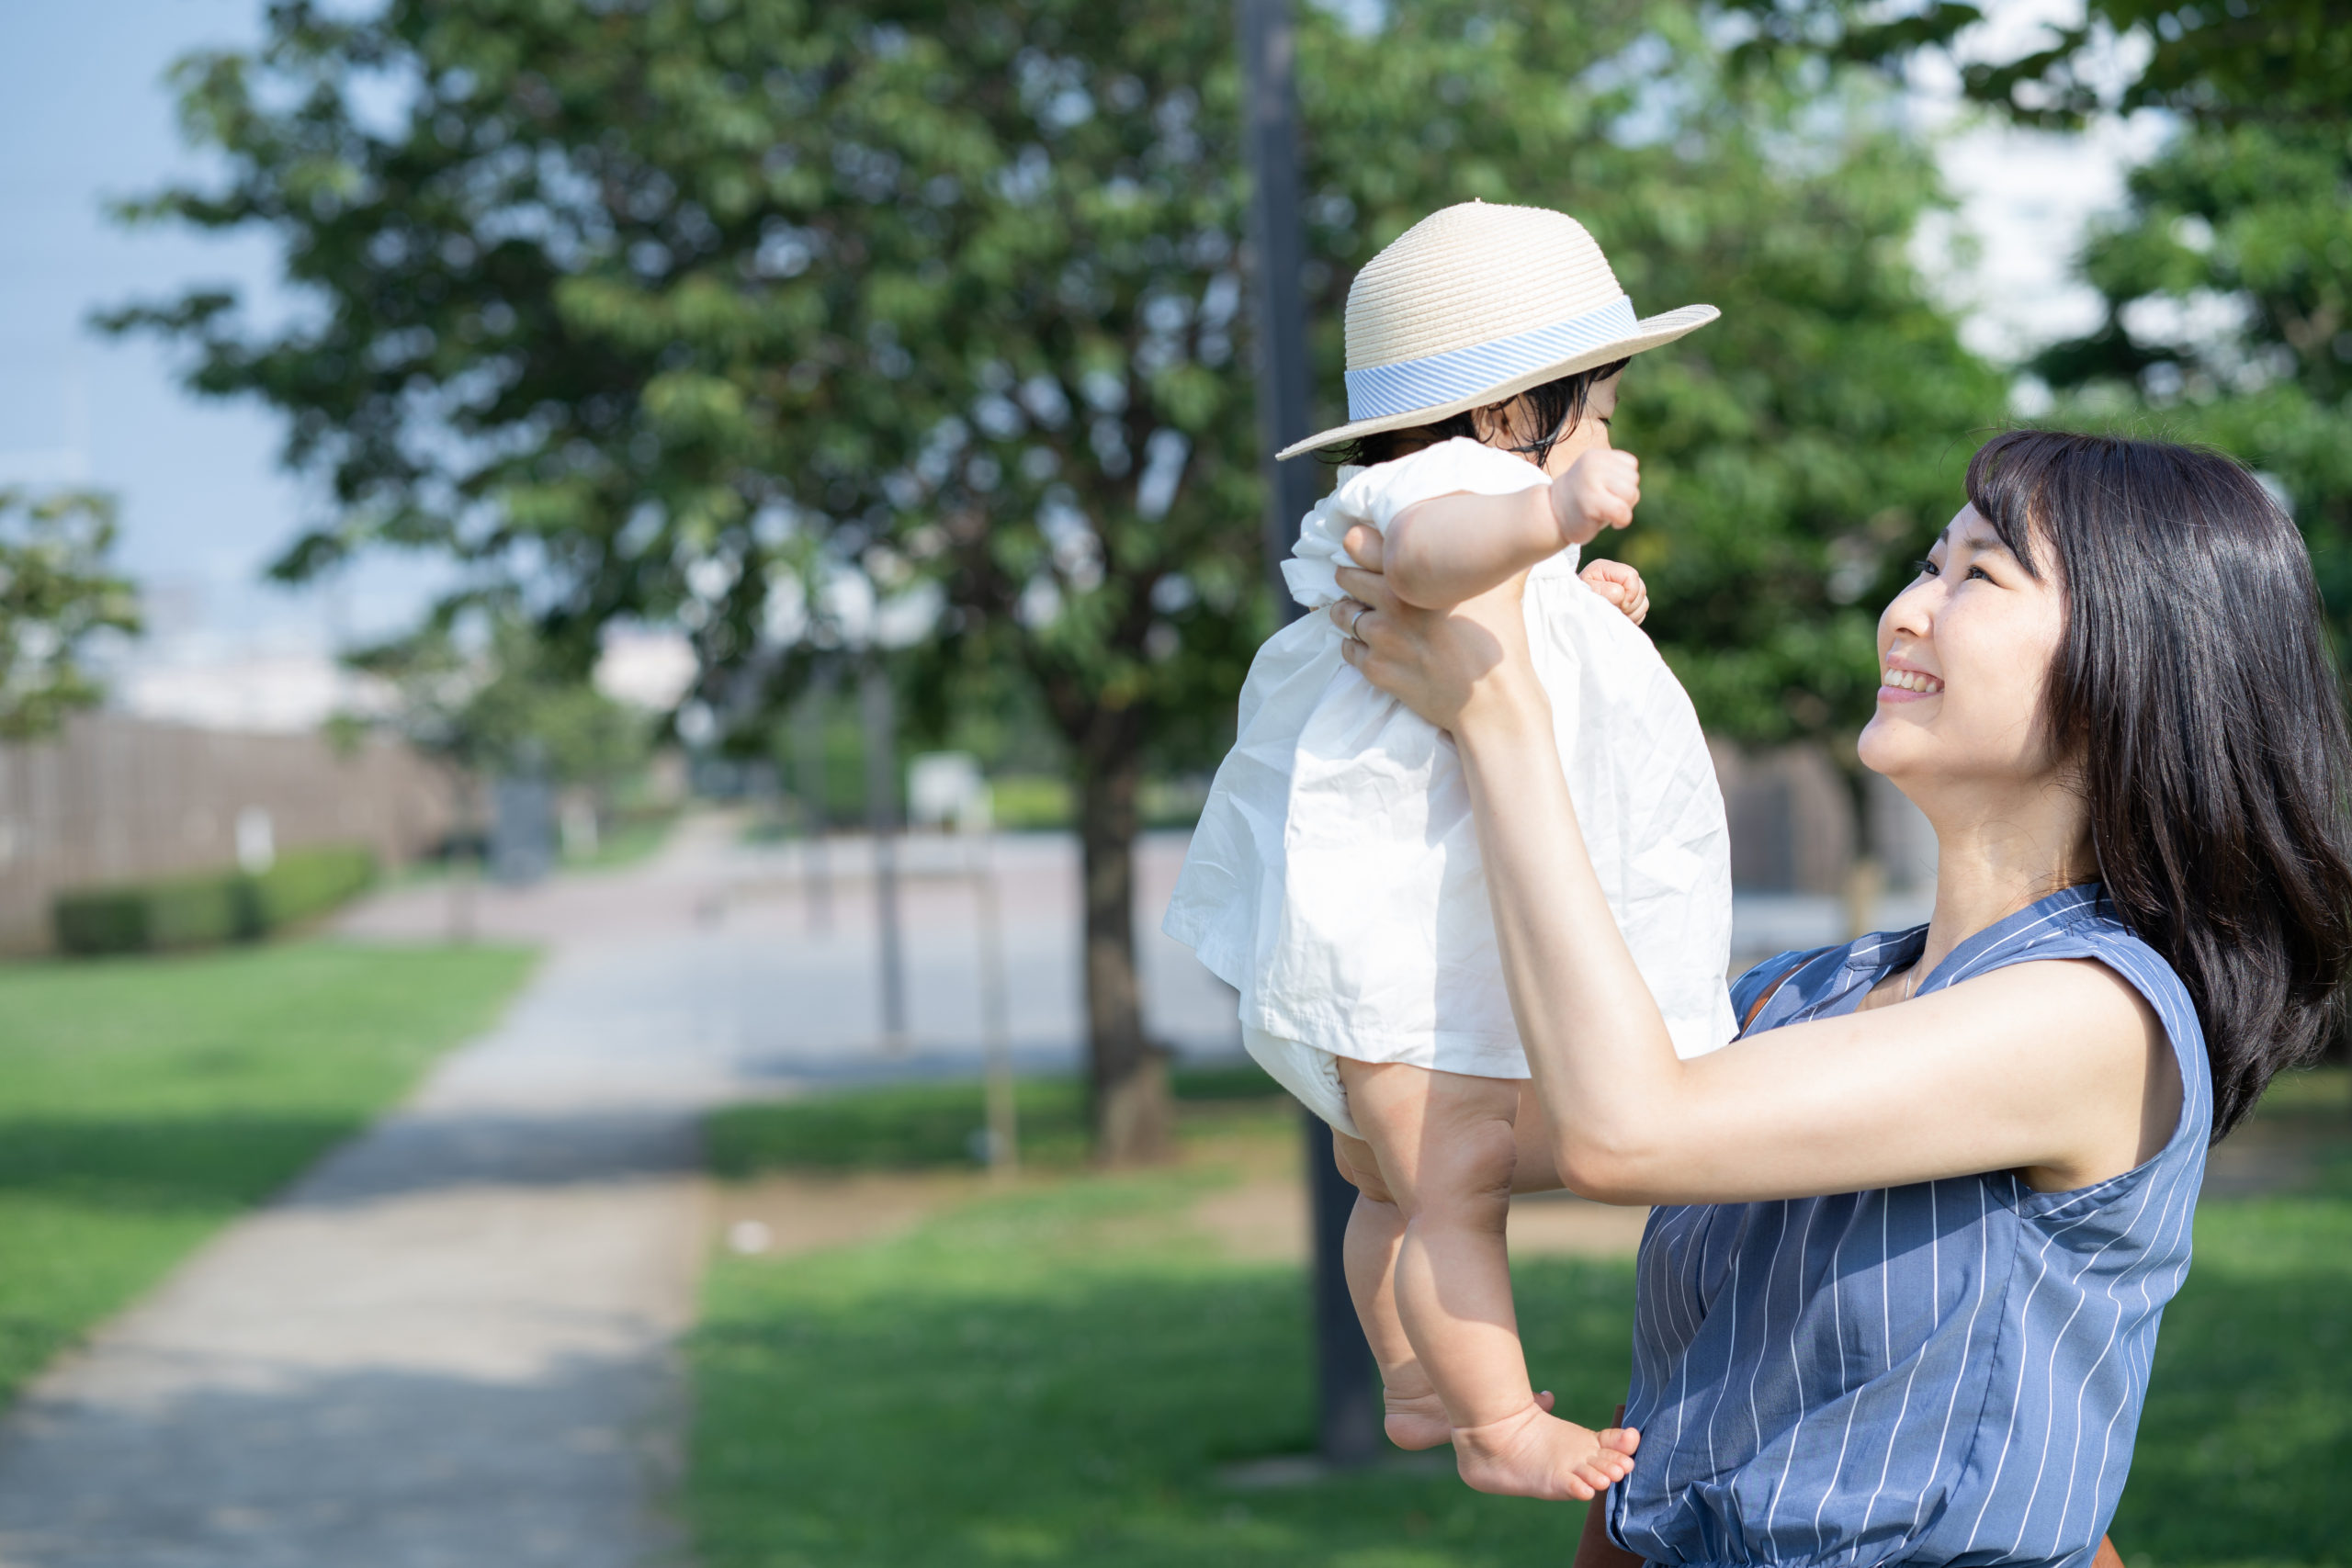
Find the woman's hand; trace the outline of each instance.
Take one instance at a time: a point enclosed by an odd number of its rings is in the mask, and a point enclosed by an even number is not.
[[[1381,572],[1382,539],[1377,531],[1359,525],[1342,542],[1360,567],[1340,569],[1340,586],[1352,597],[1332,605],[1328,613],[1347,635],[1341,655],[1373,683],[1440,728],[1454,732],[1490,715],[1500,720],[1543,710],[1542,697],[1530,665],[1522,608],[1523,575],[1446,610],[1425,610],[1405,604],[1390,591]]]

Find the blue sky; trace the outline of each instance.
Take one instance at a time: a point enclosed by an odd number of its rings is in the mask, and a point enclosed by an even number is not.
[[[314,511],[309,491],[276,469],[278,423],[256,405],[200,402],[176,388],[168,351],[149,341],[109,341],[86,326],[91,310],[135,298],[167,296],[194,282],[231,281],[266,308],[283,306],[266,239],[211,241],[168,230],[123,231],[103,216],[102,204],[201,167],[182,149],[164,77],[172,62],[192,49],[248,43],[259,35],[257,0],[17,0],[0,6],[0,53],[9,87],[0,97],[0,483],[85,481],[117,492],[123,507],[120,560],[149,589],[151,619],[165,637],[195,627],[226,639],[301,644],[381,631],[411,614],[421,599],[423,574],[398,562],[367,567],[334,588],[294,594],[261,583],[262,569]]]

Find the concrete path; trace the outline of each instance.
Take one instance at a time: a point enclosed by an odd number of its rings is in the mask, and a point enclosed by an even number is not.
[[[956,845],[910,846],[906,908],[913,1038],[888,1049],[880,1042],[868,853],[855,842],[832,847],[827,905],[812,904],[797,851],[741,849],[724,819],[690,823],[658,861],[631,872],[561,879],[522,893],[480,889],[470,916],[483,938],[537,941],[549,959],[494,1033],[447,1059],[408,1105],[200,1251],[162,1288],[40,1380],[0,1427],[0,1568],[657,1568],[680,1560],[684,1545],[668,1506],[684,1429],[675,1338],[689,1325],[709,1226],[694,1156],[696,1118],[713,1103],[820,1079],[973,1070],[979,1046],[974,906]],[[1030,1066],[1074,1062],[1079,1021],[1074,848],[1049,839],[1007,840],[999,852],[1015,1042]],[[1156,933],[1144,941],[1154,1029],[1199,1050],[1231,1049],[1231,998]],[[378,899],[345,922],[346,934],[374,940],[440,940],[448,931],[448,890],[425,885]],[[1180,839],[1147,845],[1139,901],[1155,915],[1182,852]]]

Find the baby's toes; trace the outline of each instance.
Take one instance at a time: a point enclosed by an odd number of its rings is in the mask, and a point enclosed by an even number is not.
[[[1596,1438],[1601,1449],[1630,1457],[1637,1450],[1641,1436],[1636,1428],[1605,1428],[1596,1434]]]
[[[1581,1499],[1589,1500],[1624,1478],[1631,1469],[1630,1462],[1621,1461],[1615,1464],[1609,1463],[1605,1457],[1577,1466],[1569,1479],[1569,1489]]]

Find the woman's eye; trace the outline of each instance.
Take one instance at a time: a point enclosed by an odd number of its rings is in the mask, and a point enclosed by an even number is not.
[[[1932,559],[1922,558],[1913,563],[1916,575],[1932,577],[1939,575],[1939,569]]]
[[[1969,579],[1980,579],[1991,582],[1995,581],[1981,566],[1972,566],[1968,573]]]

